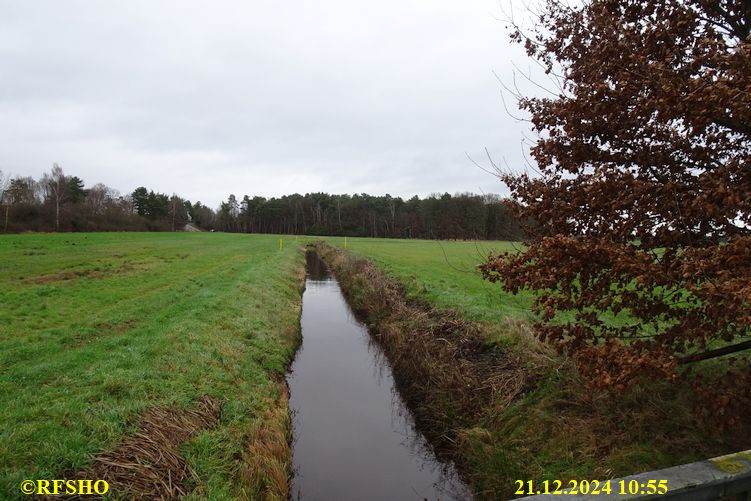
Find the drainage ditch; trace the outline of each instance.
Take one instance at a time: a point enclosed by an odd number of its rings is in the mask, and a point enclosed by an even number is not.
[[[406,500],[471,499],[469,491],[459,478],[453,465],[438,461],[425,437],[416,430],[413,418],[396,388],[389,363],[378,345],[369,335],[366,327],[355,318],[344,297],[338,283],[319,256],[312,252],[307,254],[307,274],[301,318],[302,343],[289,372],[290,404],[293,415],[293,464],[292,499],[309,501],[338,499],[377,500]]]

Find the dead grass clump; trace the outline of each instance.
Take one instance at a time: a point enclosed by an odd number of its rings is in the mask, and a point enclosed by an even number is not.
[[[204,396],[199,399],[195,409],[152,408],[143,413],[141,426],[138,431],[128,436],[113,450],[97,456],[88,471],[80,473],[77,477],[89,479],[93,478],[105,480],[110,484],[110,492],[128,499],[141,500],[177,500],[188,493],[184,483],[191,478],[197,479],[195,473],[185,460],[180,451],[180,446],[202,431],[213,427],[219,422],[221,409],[220,401],[215,398]]]
[[[520,361],[529,371],[535,374],[541,374],[553,370],[559,370],[566,366],[570,366],[573,362],[563,355],[557,353],[554,347],[541,341],[534,331],[531,323],[524,319],[506,316],[501,323],[484,325],[484,335],[491,340],[508,339],[514,347],[514,353],[524,354]]]
[[[270,407],[250,434],[241,476],[251,490],[251,499],[261,499],[265,501],[280,501],[289,499],[289,480],[291,473],[291,452],[290,448],[291,436],[291,421],[288,408],[288,400],[289,396],[286,383],[278,382],[279,399]]]

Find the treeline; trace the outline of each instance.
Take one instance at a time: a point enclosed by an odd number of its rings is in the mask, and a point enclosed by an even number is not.
[[[232,195],[215,210],[202,204],[140,187],[129,194],[123,194],[101,183],[87,187],[81,178],[65,174],[60,166],[56,164],[40,178],[4,176],[0,170],[0,230],[5,233],[27,231],[174,231],[184,229],[188,223],[199,229],[232,232],[440,239],[520,239],[522,234],[503,201],[495,195],[457,194],[438,194],[422,199],[416,196],[406,200],[388,195],[372,196],[366,194],[334,195],[323,193],[297,194],[270,198],[244,196],[241,200]]]
[[[200,212],[205,208],[199,203],[193,204],[175,195],[170,196],[139,188],[131,194],[122,195],[118,191],[100,183],[87,188],[81,178],[65,174],[60,166],[56,164],[39,179],[28,177],[4,175],[0,170],[0,231],[5,233],[28,231],[160,231],[181,230],[191,219],[191,213],[196,210]],[[213,222],[214,212],[206,208],[211,215],[206,221]]]
[[[245,195],[240,201],[233,194],[222,203],[216,216],[216,226],[218,230],[234,232],[408,238],[439,239],[520,239],[523,233],[501,198],[495,195],[457,194],[436,194],[423,199],[416,196],[406,200],[388,195],[372,196],[366,194],[334,195],[323,193],[312,193],[304,195],[295,194],[276,198],[250,197]]]

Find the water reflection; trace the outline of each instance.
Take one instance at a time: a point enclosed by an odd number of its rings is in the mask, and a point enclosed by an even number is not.
[[[295,473],[292,486],[293,499],[316,500],[401,500],[470,499],[468,491],[458,478],[453,467],[437,461],[425,439],[415,429],[414,421],[396,390],[391,370],[378,344],[372,342],[365,328],[353,316],[341,293],[338,283],[331,277],[325,264],[314,254],[307,254],[308,277],[303,298],[302,326],[303,342],[288,377],[290,388],[294,433],[293,462]]]
[[[328,281],[332,279],[329,269],[325,262],[314,252],[307,252],[306,255],[307,282],[313,281],[315,282]]]

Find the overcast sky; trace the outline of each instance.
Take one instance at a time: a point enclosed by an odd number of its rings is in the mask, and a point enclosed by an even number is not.
[[[484,148],[519,171],[524,168],[521,140],[529,124],[513,120],[504,109],[494,71],[505,81],[512,81],[512,61],[526,69],[530,64],[520,47],[509,42],[501,8],[498,0],[362,0],[148,1],[0,0],[0,171],[38,177],[57,161],[67,174],[83,177],[88,187],[100,181],[127,194],[139,185],[216,206],[230,193],[269,196],[316,191],[424,196],[434,192],[506,192],[498,180],[473,165],[465,155],[484,160]]]

